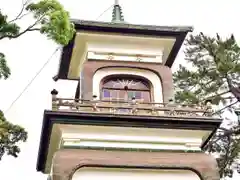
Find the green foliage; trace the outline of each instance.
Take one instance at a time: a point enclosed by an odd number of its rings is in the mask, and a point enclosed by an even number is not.
[[[13,39],[11,38],[16,38],[30,31],[39,31],[44,34],[49,38],[57,43],[62,45],[66,45],[72,39],[75,32],[74,24],[70,22],[69,14],[57,0],[42,0],[37,3],[31,3],[26,6],[25,10],[32,13],[34,17],[35,21],[34,23],[30,25],[25,29],[21,31],[19,26],[14,22],[22,18],[26,14],[20,14],[24,12],[22,11],[13,21],[7,21],[7,16],[4,16],[0,11],[0,40],[6,38]]]
[[[214,37],[209,37],[201,33],[197,35],[191,35],[186,41],[186,48],[185,52],[186,62],[185,66],[181,65],[176,73],[173,75],[176,94],[175,95],[176,101],[180,103],[201,104],[207,100],[211,100],[213,104],[217,105],[221,102],[222,103],[231,110],[232,104],[240,102],[240,48],[233,35],[223,40],[218,34]],[[235,124],[229,129],[220,128],[206,147],[205,147],[208,152],[217,153],[221,156],[217,159],[219,166],[219,170],[221,177],[232,176],[233,172],[233,169],[237,169],[240,173],[240,167],[238,154],[240,151],[240,124]]]
[[[7,20],[7,16],[2,14],[1,9],[0,11],[0,39],[1,39],[6,36],[17,36],[15,35],[19,34],[20,28],[16,23],[8,23]]]
[[[31,4],[24,3],[21,11],[15,19],[8,21],[8,17],[0,12],[0,40],[7,38],[12,39],[17,38],[26,33],[32,31],[38,31],[43,34],[44,34],[50,39],[54,41],[58,44],[67,45],[69,41],[73,38],[75,32],[74,25],[70,20],[69,14],[57,0],[42,0],[37,3],[29,3]],[[33,24],[31,24],[26,28],[22,30],[20,28],[17,24],[16,21],[24,17],[27,14],[24,14],[24,10],[32,14],[35,20]],[[0,78],[7,78],[10,74],[10,70],[6,62],[5,55],[0,52]]]
[[[13,39],[18,38],[26,33],[33,31],[38,31],[46,36],[58,44],[63,45],[67,45],[74,35],[75,31],[73,23],[70,22],[69,14],[57,0],[42,0],[37,3],[31,3],[27,0],[23,4],[22,8],[19,14],[12,20],[8,20],[7,15],[4,15],[0,10],[0,40],[5,39]],[[17,143],[22,141],[26,141],[27,137],[27,132],[21,127],[17,125],[12,124],[6,120],[1,110],[0,112],[0,159],[5,153],[12,156],[16,157],[20,150]],[[7,79],[10,75],[10,69],[7,65],[6,58],[4,54],[0,52],[0,79]],[[23,18],[28,14],[32,14],[34,18],[34,23],[30,24],[25,28],[20,28],[17,23],[17,21]]]
[[[224,129],[220,129],[214,136],[208,145],[205,150],[212,153],[217,153],[219,154],[219,158],[217,158],[217,160],[219,167],[220,176],[223,177],[232,177],[233,175],[233,171],[236,170],[239,174],[240,172],[239,160],[240,144],[240,139],[239,135],[240,131],[239,126],[234,126],[228,130]]]
[[[57,43],[64,45],[68,44],[69,40],[71,40],[72,39],[75,32],[74,25],[70,22],[69,17],[69,13],[63,9],[63,7],[58,1],[54,0],[43,0],[38,3],[32,3],[28,5],[26,9],[32,12],[33,12],[34,16],[41,25],[40,30],[40,32],[47,35],[47,37],[53,40]]]
[[[1,110],[0,113],[0,160],[5,153],[6,153],[15,157],[17,157],[17,156],[20,151],[20,147],[16,144],[22,141],[23,142],[25,142],[27,139],[27,132],[21,127],[17,125],[13,125],[12,123],[8,122],[4,116],[4,115]]]
[[[215,38],[205,36],[202,32],[201,34],[194,36],[192,34],[186,42],[186,49],[185,53],[187,62],[189,66],[188,68],[181,65],[178,71],[174,75],[174,80],[176,92],[176,101],[180,102],[184,101],[188,103],[201,103],[208,98],[211,98],[214,104],[219,104],[220,101],[224,103],[226,99],[223,95],[232,90],[233,86],[238,88],[240,81],[240,73],[239,69],[240,63],[240,48],[236,42],[234,37],[227,38],[226,40],[222,40],[219,35]],[[237,94],[233,93],[235,98],[239,98]],[[231,80],[231,84],[227,81]]]
[[[10,70],[8,66],[7,65],[6,58],[5,60],[5,55],[2,53],[0,53],[0,80],[3,76],[4,79],[7,79],[10,75]]]

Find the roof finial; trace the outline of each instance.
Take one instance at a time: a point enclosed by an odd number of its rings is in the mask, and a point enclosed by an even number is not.
[[[121,7],[119,4],[119,1],[117,0],[115,0],[115,2],[112,14],[112,22],[117,23],[124,23],[124,19]]]

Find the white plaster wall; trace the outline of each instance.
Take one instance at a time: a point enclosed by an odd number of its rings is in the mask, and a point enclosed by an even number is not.
[[[162,61],[162,55],[152,56],[144,56],[138,55],[140,56],[134,55],[129,55],[121,54],[123,55],[115,54],[110,56],[113,58],[109,59],[109,54],[103,54],[92,52],[89,51],[87,57],[88,59],[101,60],[109,60],[124,61],[147,62],[154,62],[161,63]]]
[[[204,138],[211,132],[207,131],[201,131],[197,130],[193,131],[189,130],[171,129],[140,128],[124,127],[95,126],[73,125],[58,125],[55,127],[55,128],[59,128],[62,133],[62,138],[64,142],[64,146],[79,147],[99,147],[122,148],[149,149],[158,149],[185,150],[192,150],[199,151]]]
[[[202,140],[205,135],[210,133],[209,131],[197,130],[191,131],[193,130],[172,129],[144,128],[122,127],[98,126],[76,125],[53,125],[61,130],[63,138],[75,139],[96,140],[101,141],[103,140],[110,141],[141,142],[147,142],[152,143],[150,142],[158,143],[156,142],[183,143],[197,143],[201,144]]]
[[[122,60],[129,61],[139,61],[135,59],[137,54],[138,55],[142,56],[141,61],[144,62],[153,62],[162,63],[163,49],[161,46],[152,46],[146,43],[142,44],[136,44],[128,42],[114,44],[111,40],[111,42],[102,42],[100,43],[88,42],[88,58],[97,59],[102,59],[106,60],[109,53],[113,53],[115,54],[113,60],[117,60],[124,61]]]
[[[138,42],[132,43],[128,41],[125,41],[121,43],[113,44],[117,42],[115,42],[111,41],[112,42],[102,42],[98,43],[94,42],[88,42],[88,51],[106,53],[112,53],[129,54],[133,54],[152,55],[156,55],[154,56],[162,55],[164,50],[164,47],[158,46],[153,46],[146,43],[142,44],[136,43]],[[137,45],[139,46],[136,46]]]
[[[200,180],[199,176],[195,173],[189,170],[157,170],[141,169],[143,170],[135,169],[120,169],[100,168],[82,168],[77,171],[73,174],[72,180],[136,180],[167,180]]]
[[[109,69],[104,68],[99,70],[94,74],[93,79],[93,95],[96,95],[99,100],[100,96],[100,88],[99,86],[102,79],[110,75],[116,75],[120,74],[129,75],[134,75],[146,78],[147,79],[152,83],[153,87],[153,101],[156,102],[161,103],[163,102],[162,91],[162,87],[160,78],[154,73],[150,71],[146,70],[131,68],[107,68]]]

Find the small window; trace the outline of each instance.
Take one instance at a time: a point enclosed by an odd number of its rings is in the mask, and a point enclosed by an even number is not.
[[[151,101],[150,94],[150,86],[148,82],[142,79],[133,78],[129,77],[125,78],[126,77],[121,78],[113,77],[114,78],[110,78],[104,81],[102,87],[102,99],[107,99],[114,100],[112,99],[119,100],[128,101],[132,99],[133,97],[137,99],[137,100],[141,100],[144,102],[149,102]]]
[[[103,89],[103,97],[108,98],[110,98],[111,93],[110,90],[106,89]]]

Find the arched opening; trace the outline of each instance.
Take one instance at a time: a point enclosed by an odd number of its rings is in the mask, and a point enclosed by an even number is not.
[[[150,83],[146,80],[142,78],[137,76],[120,75],[118,75],[113,76],[107,76],[109,77],[103,79],[101,87],[101,99],[104,100],[110,100],[129,101],[135,99],[142,102],[151,102],[151,87]]]
[[[129,180],[142,180],[149,179],[154,180],[165,179],[192,180],[203,180],[203,178],[199,172],[190,168],[174,168],[160,167],[162,168],[154,167],[135,167],[137,168],[126,166],[117,166],[113,167],[109,166],[102,166],[100,165],[96,167],[82,167],[76,170],[72,176],[72,180],[85,180],[83,179],[92,180],[101,179],[110,180],[114,179],[115,180],[122,180],[120,179]]]
[[[134,68],[118,67],[105,67],[107,68],[102,68],[96,71],[93,77],[92,83],[93,83],[92,93],[90,94],[95,95],[96,95],[97,99],[111,99],[111,94],[109,95],[103,96],[103,85],[109,81],[109,79],[116,77],[122,79],[129,78],[132,80],[139,80],[145,84],[149,88],[150,94],[150,98],[149,98],[151,102],[155,102],[162,103],[163,101],[162,87],[161,80],[155,73],[148,70]]]

